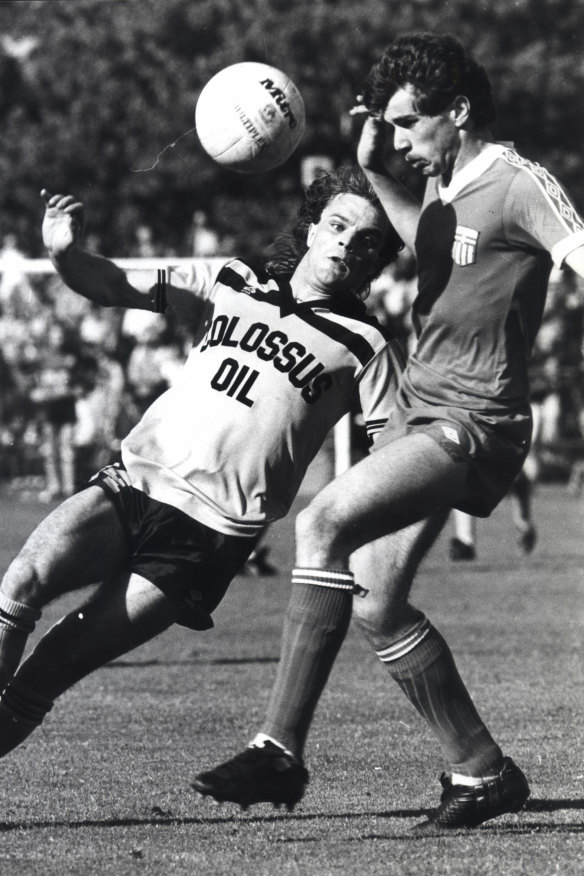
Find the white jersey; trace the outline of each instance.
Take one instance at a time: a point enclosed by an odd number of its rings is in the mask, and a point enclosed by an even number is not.
[[[229,535],[255,536],[267,523],[286,515],[310,464],[333,425],[356,405],[361,406],[368,434],[372,440],[386,422],[403,365],[403,355],[397,342],[389,340],[361,304],[344,301],[344,307],[333,311],[330,301],[295,302],[288,281],[257,271],[239,259],[222,262],[194,262],[190,270],[169,268],[166,277],[169,303],[194,295],[201,306],[201,317],[190,354],[176,383],[155,401],[121,444],[122,458],[133,486],[158,500],[174,506],[205,525]]]

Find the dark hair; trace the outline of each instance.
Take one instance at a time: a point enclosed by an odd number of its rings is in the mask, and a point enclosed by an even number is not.
[[[470,116],[476,127],[481,128],[489,125],[494,121],[496,114],[489,78],[484,68],[471,58],[457,39],[450,34],[413,33],[399,37],[387,47],[381,58],[371,69],[365,81],[362,92],[363,100],[370,112],[378,114],[384,112],[390,99],[395,91],[407,85],[413,86],[416,91],[419,111],[426,115],[436,115],[445,110],[457,96],[466,96],[470,103]]]
[[[364,173],[358,166],[344,165],[335,171],[318,176],[305,191],[305,198],[289,231],[279,235],[270,248],[266,266],[271,273],[291,276],[308,248],[307,237],[310,225],[318,223],[325,207],[339,194],[348,193],[363,197],[387,219],[387,236],[380,251],[378,271],[370,279],[379,274],[384,267],[394,261],[404,245],[389,221],[379,199]],[[365,298],[370,290],[368,280],[361,288],[352,291],[357,298]]]

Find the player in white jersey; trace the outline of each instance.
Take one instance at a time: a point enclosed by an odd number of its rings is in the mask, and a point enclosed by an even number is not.
[[[369,592],[352,606],[356,621],[391,674],[435,734],[451,767],[438,808],[417,829],[422,831],[475,826],[502,813],[520,810],[530,791],[523,772],[503,753],[483,723],[456,669],[449,647],[427,618],[408,599],[417,567],[453,508],[486,517],[509,489],[527,456],[532,429],[527,380],[528,358],[541,320],[550,266],[567,264],[584,277],[584,224],[557,181],[538,165],[493,142],[489,129],[495,113],[488,76],[456,39],[448,35],[414,34],[396,38],[373,68],[365,84],[363,108],[367,113],[357,155],[402,239],[417,256],[419,284],[412,315],[418,338],[398,389],[396,403],[372,454],[327,486],[297,518],[296,569],[278,673],[262,731],[247,750],[221,766],[197,776],[194,786],[199,792],[235,802],[283,801],[286,787],[296,802],[304,792],[299,771],[307,730],[322,688],[317,662],[331,663],[338,640],[311,660],[301,629],[326,622],[326,611],[320,592],[334,572],[356,580]],[[422,206],[387,170],[385,133],[391,125],[395,149],[428,180]]]
[[[193,329],[194,343],[180,379],[154,402],[121,444],[121,460],[97,473],[87,486],[52,512],[30,536],[4,576],[0,590],[0,756],[15,748],[42,720],[56,697],[86,674],[178,623],[199,630],[213,626],[211,615],[235,574],[242,568],[266,525],[287,513],[309,465],[330,429],[357,403],[361,406],[369,435],[374,439],[387,420],[403,359],[400,349],[367,314],[363,302],[370,280],[396,256],[402,244],[360,168],[344,168],[316,180],[308,190],[291,235],[280,238],[266,266],[254,267],[240,259],[194,263],[187,272],[170,266],[137,280],[111,262],[84,250],[80,245],[83,205],[71,196],[43,194],[46,204],[42,236],[62,280],[75,291],[100,304],[173,312]],[[59,595],[98,582],[94,595],[45,634],[27,660],[19,667],[27,637],[45,605]]]

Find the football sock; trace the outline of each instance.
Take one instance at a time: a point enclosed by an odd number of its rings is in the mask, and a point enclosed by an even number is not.
[[[283,747],[279,741],[275,739],[264,733],[258,733],[253,739],[250,743],[248,747],[260,748],[264,747],[267,742],[269,742],[281,749],[285,753],[293,756],[293,752]]]
[[[280,657],[276,680],[273,687],[262,732],[301,759],[307,734],[315,709],[349,625],[352,611],[352,598],[355,588],[353,573],[347,570],[295,569],[292,574],[292,589],[285,617]]]
[[[78,681],[96,669],[149,640],[169,627],[173,623],[174,610],[168,612],[159,607],[139,618],[129,619],[126,612],[104,595],[96,594],[83,606],[64,617],[47,631],[7,685],[0,699],[0,757],[20,744],[42,721],[53,705],[54,700]]]
[[[503,759],[502,753],[482,721],[459,674],[447,643],[426,618],[422,617],[405,635],[376,652],[412,704],[432,728],[452,766],[453,772],[464,776],[480,778],[498,773]]]
[[[45,716],[53,706],[53,701],[24,685],[14,677],[7,685],[0,699],[0,757],[4,756],[23,742],[43,720]]]
[[[16,678],[27,687],[42,691],[44,695],[54,700],[87,675],[152,638],[169,627],[163,612],[159,612],[160,620],[147,618],[142,622],[130,622],[115,605],[110,612],[107,600],[102,604],[98,597],[65,616],[50,628],[40,640],[33,651],[17,670]]]
[[[531,501],[533,489],[530,481],[522,470],[515,480],[512,487],[511,492],[517,501],[517,507],[514,513],[514,522],[519,527],[524,527],[529,526],[531,518]]]
[[[41,611],[9,598],[0,591],[0,692],[16,671],[23,654],[29,634],[34,630],[36,622],[41,617]]]

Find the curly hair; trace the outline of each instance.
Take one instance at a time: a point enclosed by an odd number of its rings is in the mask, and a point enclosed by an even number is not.
[[[289,230],[277,236],[268,253],[266,267],[271,273],[288,276],[292,275],[308,248],[307,239],[310,226],[319,222],[324,208],[338,195],[346,193],[357,195],[364,198],[387,219],[387,233],[380,252],[379,267],[372,279],[379,274],[384,267],[394,261],[404,244],[387,218],[380,201],[364,173],[358,166],[344,165],[335,171],[318,176],[305,191],[305,200],[299,209],[295,220]],[[362,300],[369,294],[369,281],[358,289],[352,290],[355,297]]]
[[[436,115],[444,111],[458,95],[466,96],[470,103],[470,117],[476,127],[481,128],[489,125],[494,121],[496,114],[489,78],[484,68],[471,58],[457,38],[448,34],[414,33],[401,36],[386,48],[381,58],[371,69],[365,80],[362,92],[363,102],[371,113],[382,114],[395,91],[407,85],[413,86],[417,93],[419,111],[426,115]]]

